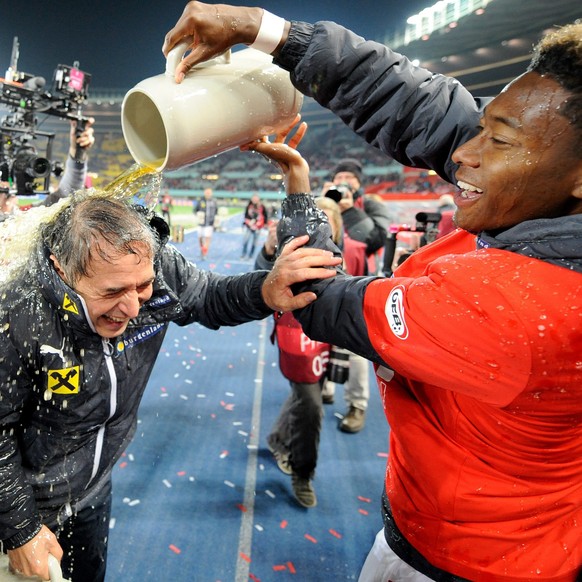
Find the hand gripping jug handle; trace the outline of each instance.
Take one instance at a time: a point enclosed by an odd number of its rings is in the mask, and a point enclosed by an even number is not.
[[[166,63],[165,74],[171,78],[174,78],[176,69],[186,53],[190,44],[190,41],[186,41],[178,44],[169,52],[166,58]],[[229,64],[231,57],[231,51],[229,48],[228,50],[212,59],[205,61],[194,66],[191,70],[195,70],[201,68],[218,64]]]

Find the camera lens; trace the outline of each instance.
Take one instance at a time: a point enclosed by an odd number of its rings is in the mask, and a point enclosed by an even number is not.
[[[339,203],[343,196],[342,192],[336,188],[332,187],[325,193],[325,197],[327,197],[333,200],[337,203]]]
[[[31,161],[30,166],[36,178],[37,177],[45,177],[49,175],[51,170],[51,166],[49,161],[45,158],[37,157]]]

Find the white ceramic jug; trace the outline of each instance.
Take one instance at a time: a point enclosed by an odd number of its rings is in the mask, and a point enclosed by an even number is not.
[[[250,48],[224,55],[199,65],[190,70],[181,84],[174,81],[175,70],[186,50],[187,44],[180,44],[168,54],[165,73],[142,81],[127,93],[122,104],[122,128],[127,147],[137,163],[157,171],[177,169],[239,146],[263,135],[268,135],[288,127],[295,118],[303,103],[303,96],[291,84],[289,73],[272,63],[272,56]]]

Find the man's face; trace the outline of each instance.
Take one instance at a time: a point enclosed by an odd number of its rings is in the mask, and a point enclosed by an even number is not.
[[[351,172],[343,171],[334,175],[333,181],[334,185],[347,184],[354,194],[360,187],[360,182],[355,174]]]
[[[576,134],[566,118],[559,111],[570,94],[553,80],[530,72],[517,79],[489,104],[481,121],[480,134],[454,151],[453,160],[460,165],[456,177],[461,191],[455,195],[456,212],[455,219],[456,225],[473,233],[513,226],[525,220],[545,217],[550,218],[582,212],[582,155],[576,155],[574,146]]]
[[[153,262],[147,251],[146,245],[137,244],[133,247],[137,254],[118,256],[108,262],[98,256],[92,260],[90,275],[79,279],[73,288],[85,301],[89,316],[97,333],[104,338],[115,338],[124,332],[131,318],[136,317],[142,304],[150,298],[153,290],[152,285],[154,278]],[[57,269],[61,274],[56,263]]]

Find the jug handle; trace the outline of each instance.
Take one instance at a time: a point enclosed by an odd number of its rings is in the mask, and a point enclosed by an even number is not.
[[[173,78],[175,74],[175,70],[187,51],[191,43],[189,40],[178,44],[168,53],[166,61],[166,67],[165,74]],[[196,69],[211,66],[218,64],[229,64],[231,57],[231,50],[227,49],[225,52],[207,61],[197,64],[193,69]]]
[[[62,571],[60,566],[60,562],[58,561],[56,557],[49,553],[48,560],[48,566],[50,578],[50,582],[65,582],[62,575]]]

